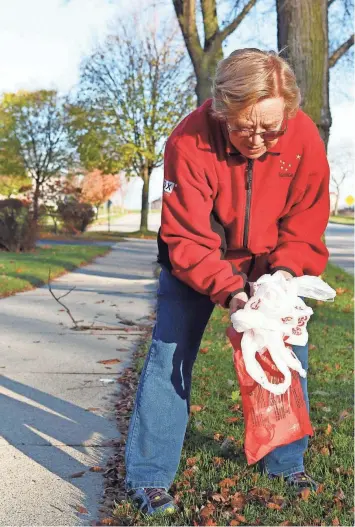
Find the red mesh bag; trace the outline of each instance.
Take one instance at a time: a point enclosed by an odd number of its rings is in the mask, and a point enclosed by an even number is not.
[[[241,341],[243,333],[236,332],[233,327],[228,327],[227,333],[234,350],[233,356],[235,368],[239,382],[242,400],[245,428],[244,448],[248,464],[254,464],[277,447],[291,443],[307,435],[313,435],[313,432],[298,373],[291,370],[292,381],[287,391],[282,395],[274,395],[265,389],[250,377],[246,370],[241,349]],[[266,374],[270,382],[277,383],[283,380],[283,376],[276,367],[268,351],[262,354],[257,353],[256,358]]]

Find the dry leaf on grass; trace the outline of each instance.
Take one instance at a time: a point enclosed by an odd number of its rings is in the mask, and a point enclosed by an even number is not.
[[[215,433],[213,437],[214,440],[217,441],[222,441],[223,437],[224,438],[223,434],[219,433]]]
[[[199,352],[203,354],[207,354],[209,350],[209,348],[207,347],[203,347],[205,348],[200,348]]]
[[[219,484],[218,484],[220,488],[229,488],[235,485],[236,483],[236,479],[238,478],[226,478],[221,481],[220,480]]]
[[[340,521],[339,521],[338,517],[335,517],[332,521],[332,525],[334,526],[338,526],[340,525]]]
[[[248,497],[250,497],[253,499],[264,502],[268,502],[270,498],[271,494],[270,490],[266,488],[259,487],[255,487],[248,492]]]
[[[89,469],[92,472],[103,472],[105,469],[99,466],[94,466]]]
[[[344,493],[342,489],[341,488],[336,492],[335,496],[340,500],[345,500],[345,498],[346,498]]]
[[[325,446],[321,448],[320,453],[325,456],[330,456],[330,451],[328,447]]]
[[[213,457],[213,464],[215,467],[219,467],[223,465],[224,463],[224,459],[220,457]]]
[[[219,493],[216,493],[211,496],[211,499],[216,502],[220,502],[224,503],[226,500],[223,496],[223,495]]]
[[[327,435],[330,435],[332,431],[332,426],[328,423],[327,427],[325,431],[326,436]]]
[[[304,488],[299,494],[300,498],[304,501],[308,501],[310,495],[310,491],[311,492],[309,488]]]
[[[215,506],[211,503],[209,503],[201,509],[200,513],[200,517],[205,520],[206,519],[212,516],[215,510]]]
[[[239,421],[242,419],[239,417],[230,417],[225,419],[225,422],[230,423],[234,423]]]
[[[190,412],[193,414],[203,410],[204,408],[204,406],[198,405],[191,405],[190,408]]]
[[[235,516],[235,520],[239,521],[237,522],[247,523],[247,521],[244,515],[242,515],[236,514]]]
[[[234,510],[242,510],[244,507],[246,502],[246,498],[244,494],[240,492],[236,492],[231,498],[231,506],[233,509]]]
[[[191,467],[195,465],[196,465],[196,464],[199,460],[199,458],[197,457],[191,457],[193,458],[188,458],[186,461],[186,465],[189,467]]]

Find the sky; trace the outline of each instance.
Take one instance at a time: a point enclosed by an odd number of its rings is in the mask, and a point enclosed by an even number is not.
[[[71,90],[77,82],[80,62],[110,31],[110,27],[129,17],[131,12],[146,5],[144,0],[0,0],[0,47],[3,51],[0,55],[0,93],[20,90],[53,89],[65,93]],[[355,134],[354,95],[354,81],[353,72],[341,64],[332,70],[331,77],[330,97],[333,122],[328,151],[332,169],[337,170],[344,165],[350,174],[354,173]],[[224,55],[239,47],[250,46],[276,49],[276,15],[270,8],[270,0],[264,0],[256,4],[249,16],[253,16],[253,34],[250,30],[251,24],[242,23],[237,32],[228,39]],[[131,180],[125,203],[128,208],[140,208],[142,180]],[[162,193],[163,169],[157,169],[152,176],[150,188],[150,200],[157,199]],[[162,17],[173,16],[172,0],[156,0]],[[349,194],[355,195],[354,180],[350,175],[344,185],[341,195],[341,204]]]

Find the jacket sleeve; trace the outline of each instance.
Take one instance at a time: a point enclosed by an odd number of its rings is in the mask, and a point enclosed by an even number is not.
[[[169,256],[172,267],[172,274],[195,290],[203,294],[209,295],[212,301],[221,305],[227,307],[232,296],[238,292],[243,291],[246,280],[246,274],[237,272],[230,262],[221,258],[221,240],[218,234],[212,230],[210,217],[213,207],[213,191],[203,170],[169,139],[165,150],[164,163],[164,181],[162,215],[160,235],[162,239],[168,246]]]
[[[287,270],[294,276],[310,275],[319,276],[324,270],[328,261],[329,253],[322,239],[323,234],[328,223],[330,207],[329,188],[329,167],[323,142],[313,121],[310,132],[307,136],[307,144],[304,149],[300,165],[299,184],[303,187],[296,202],[285,217],[280,219],[278,241],[276,248],[270,255],[269,262],[272,273],[279,269]]]

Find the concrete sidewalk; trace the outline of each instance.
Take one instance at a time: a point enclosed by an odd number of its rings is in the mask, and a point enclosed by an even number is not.
[[[54,281],[52,287],[56,295],[62,294],[75,285],[76,289],[63,299],[80,325],[94,325],[91,330],[73,332],[71,320],[45,287],[0,300],[0,331],[1,337],[0,376],[0,525],[16,526],[91,525],[98,517],[104,482],[102,473],[88,470],[94,466],[105,467],[106,460],[113,452],[112,441],[119,438],[113,409],[114,396],[118,391],[117,376],[129,363],[142,331],[127,332],[127,326],[120,319],[128,319],[140,325],[151,325],[150,314],[155,304],[156,281],[154,277],[156,254],[156,242],[148,240],[131,240],[116,244],[110,254],[85,267]],[[117,358],[122,362],[105,365],[97,361]],[[98,325],[116,327],[116,330],[94,330]],[[83,472],[80,477],[72,477]]]

